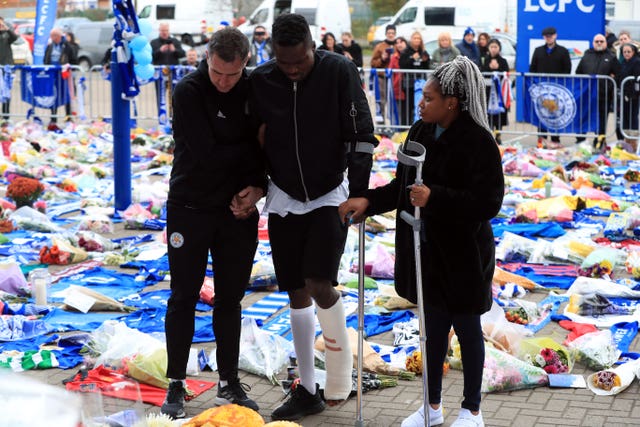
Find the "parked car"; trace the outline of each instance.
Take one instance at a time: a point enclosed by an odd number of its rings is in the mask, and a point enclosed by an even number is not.
[[[86,17],[64,17],[56,20],[54,24],[54,28],[60,28],[64,32],[73,32],[75,35],[75,28],[80,24],[93,22]]]
[[[515,69],[516,53],[516,40],[512,37],[503,33],[492,33],[489,38],[495,38],[501,42],[501,55],[507,62],[511,70]],[[438,40],[431,40],[425,43],[425,48],[429,54],[432,54],[438,46]],[[454,39],[452,41],[454,45],[460,43],[461,39]]]
[[[83,71],[88,71],[94,65],[99,65],[104,57],[106,51],[110,46],[114,31],[113,20],[95,22],[81,23],[75,25],[73,33],[80,48],[78,52],[78,64]]]
[[[381,16],[369,27],[367,35],[367,41],[370,45],[374,46],[374,36],[376,31],[378,27],[383,26],[390,22],[392,20],[393,16]]]
[[[30,51],[33,52],[34,37],[35,29],[35,22],[28,22],[30,23],[18,24],[15,28],[15,32],[26,40],[29,46]]]
[[[16,40],[11,46],[14,64],[19,65],[31,65],[33,62],[33,57],[32,52],[27,41],[20,35]]]

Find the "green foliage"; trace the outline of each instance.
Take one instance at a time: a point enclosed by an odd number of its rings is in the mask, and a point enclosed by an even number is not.
[[[394,15],[406,2],[406,0],[367,0],[370,6],[373,13],[374,19],[376,19],[381,16]]]
[[[86,17],[92,21],[102,21],[106,20],[110,11],[109,9],[88,9],[86,10],[79,10],[59,13],[58,18],[67,17]]]
[[[370,23],[368,19],[352,19],[351,28],[354,39],[356,39],[360,44],[363,40],[366,44],[367,34]]]

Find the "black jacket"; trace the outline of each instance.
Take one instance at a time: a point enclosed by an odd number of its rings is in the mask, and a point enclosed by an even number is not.
[[[70,44],[64,39],[61,43],[61,53],[59,61],[59,65],[69,64],[73,65],[77,64],[77,59],[75,55],[74,50]],[[46,48],[43,60],[43,63],[46,65],[51,64],[51,56],[53,47],[52,43],[49,43]]]
[[[624,61],[620,66],[619,72],[616,76],[617,83],[619,86],[620,90],[623,90],[626,97],[636,99],[640,91],[636,88],[635,81],[628,81],[622,86],[621,86],[624,79],[628,77],[633,77],[635,78],[640,77],[640,59],[638,56],[634,56],[628,61]]]
[[[571,60],[568,50],[564,47],[556,44],[552,49],[550,53],[547,53],[547,46],[543,45],[536,48],[533,53],[529,69],[529,72],[534,73],[561,74],[571,74]]]
[[[585,52],[576,69],[575,74],[600,75],[614,77],[620,72],[620,63],[612,52],[607,49],[601,51],[597,51],[591,48]],[[601,97],[606,94],[609,99],[609,103],[614,96],[613,81],[598,79],[598,90]]]
[[[206,61],[202,61],[197,69],[179,81],[175,88],[172,99],[173,113],[173,133],[175,141],[174,161],[170,179],[169,202],[201,209],[228,208],[232,198],[237,192],[250,185],[266,188],[266,180],[261,152],[258,145],[256,128],[252,127],[248,107],[248,84],[246,73],[229,93],[221,93],[214,87],[209,78]]]
[[[150,42],[152,50],[152,63],[155,65],[179,65],[179,59],[185,55],[185,53],[181,46],[181,43],[177,39],[170,37],[167,39],[162,39],[158,37]],[[174,51],[163,52],[159,49],[166,44],[173,44],[175,49]]]
[[[362,142],[367,147],[375,147],[378,141],[373,134],[373,123],[358,71],[354,64],[345,57],[328,51],[316,50],[314,54],[314,67],[303,81],[293,83],[278,67],[273,60],[255,69],[250,76],[252,106],[261,122],[266,124],[264,148],[270,177],[277,186],[295,199],[301,201],[313,200],[336,188],[343,180],[347,166],[350,196],[360,195],[367,189],[372,161],[371,153],[348,151],[347,143]]]
[[[342,48],[343,52],[349,53],[350,54],[355,65],[360,68],[363,67],[363,56],[361,46],[354,40],[352,40],[351,45],[348,47],[341,43],[337,45]]]
[[[425,303],[457,314],[480,314],[489,310],[492,302],[491,286],[495,265],[495,245],[490,221],[500,210],[504,192],[504,181],[499,150],[491,134],[472,120],[468,113],[463,113],[435,140],[435,125],[418,121],[410,129],[407,138],[426,146],[426,156],[422,177],[424,182],[431,190],[429,201],[420,212],[423,224],[421,252],[423,294]],[[405,210],[413,216],[414,208],[410,203],[408,186],[415,182],[416,169],[399,163],[395,179],[385,186],[367,191],[365,197],[371,202],[367,214],[376,214],[397,209],[396,232],[395,286],[398,294],[416,303],[416,273],[414,253],[413,230],[400,216],[400,211]]]
[[[16,41],[18,37],[14,31],[10,28],[0,32],[0,65],[13,65],[14,63],[12,51],[11,44]]]
[[[399,60],[399,64],[401,69],[429,69],[430,58],[426,50],[418,51],[409,46],[401,53]],[[416,62],[412,56],[417,52],[420,54],[420,59]]]
[[[480,71],[485,72],[504,72],[509,71],[509,66],[507,61],[499,53],[496,57],[492,57],[489,53],[481,58],[480,63]],[[498,65],[498,69],[491,69],[489,65],[493,59],[497,60]]]

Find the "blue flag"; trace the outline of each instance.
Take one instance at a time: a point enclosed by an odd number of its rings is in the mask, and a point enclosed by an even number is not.
[[[560,133],[576,133],[583,134],[589,132],[598,132],[598,81],[596,77],[572,77],[562,78],[534,76],[524,76],[524,93],[523,120],[541,128]]]
[[[36,16],[34,40],[33,51],[33,65],[42,65],[46,48],[50,33],[53,27],[55,21],[57,6],[57,0],[38,0],[36,6]]]

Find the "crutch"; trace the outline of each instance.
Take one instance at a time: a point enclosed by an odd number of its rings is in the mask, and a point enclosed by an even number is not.
[[[358,272],[358,325],[357,330],[358,334],[357,357],[357,416],[355,424],[356,427],[363,427],[362,406],[363,354],[364,340],[364,291],[365,251],[365,219],[358,226],[359,235]]]
[[[401,218],[409,224],[413,228],[414,251],[416,270],[417,303],[418,307],[420,337],[419,337],[422,362],[423,396],[423,405],[425,424],[428,427],[430,423],[428,407],[429,402],[426,346],[426,323],[424,313],[424,307],[422,283],[421,248],[421,243],[420,236],[421,228],[420,207],[415,207],[413,216],[406,211],[400,213]],[[416,172],[415,185],[422,185],[422,169],[426,154],[426,148],[422,145],[416,142],[408,140],[404,144],[400,146],[397,152],[398,161],[404,165],[416,167]]]

